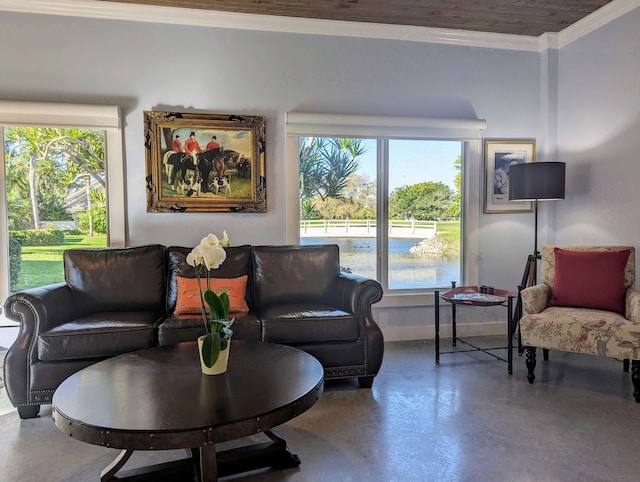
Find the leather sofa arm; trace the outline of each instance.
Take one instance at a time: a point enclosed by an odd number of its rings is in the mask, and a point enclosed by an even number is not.
[[[350,273],[341,272],[334,288],[334,299],[336,306],[344,311],[356,314],[359,320],[366,318],[372,318],[371,313],[371,305],[378,302],[382,299],[383,291],[379,282],[373,279]]]
[[[546,308],[551,297],[551,290],[547,284],[539,284],[528,288],[521,291],[521,297],[523,305],[523,310],[525,314],[535,314],[540,313]]]
[[[640,323],[640,291],[628,290],[626,294],[625,307],[625,318],[635,323]]]
[[[354,313],[360,325],[361,334],[365,349],[364,352],[366,372],[358,378],[360,386],[370,388],[373,382],[373,378],[378,372],[382,363],[384,350],[384,339],[381,329],[373,318],[371,306],[381,300],[383,295],[383,288],[377,280],[372,279],[350,273],[341,272],[334,288],[335,303],[337,307],[345,311]]]
[[[4,304],[5,314],[9,319],[20,322],[20,327],[18,335],[8,352],[5,359],[6,389],[12,403],[20,409],[33,402],[28,398],[30,378],[30,366],[38,361],[36,338],[40,333],[74,318],[79,314],[87,311],[73,291],[64,283],[58,283],[21,291],[9,296]],[[37,415],[37,411],[29,416]]]
[[[69,287],[66,283],[57,283],[24,290],[11,295],[7,299],[5,303],[5,314],[9,319],[20,322],[21,326],[16,343],[31,343],[31,339],[41,333],[72,319],[82,316],[90,311],[90,306],[82,301]]]

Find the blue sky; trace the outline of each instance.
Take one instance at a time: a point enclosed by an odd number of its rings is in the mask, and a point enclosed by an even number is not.
[[[454,166],[454,161],[462,152],[462,142],[456,141],[401,140],[390,140],[390,159],[389,188],[391,192],[395,188],[427,181],[441,182],[454,189],[454,179],[457,172]],[[371,180],[375,180],[376,164],[376,143],[372,140],[365,140],[365,143],[369,148],[365,154],[359,158],[361,174],[367,175]]]

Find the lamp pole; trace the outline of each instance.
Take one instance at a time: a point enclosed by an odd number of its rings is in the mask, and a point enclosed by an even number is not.
[[[541,256],[540,252],[538,250],[538,199],[533,200],[534,206],[534,250],[533,255],[534,257],[532,269],[533,271],[532,275],[533,285],[537,284],[537,263]]]

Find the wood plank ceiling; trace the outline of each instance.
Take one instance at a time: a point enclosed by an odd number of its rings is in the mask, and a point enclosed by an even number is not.
[[[612,0],[400,0],[183,0],[107,0],[114,2],[245,13],[360,22],[453,29],[534,36],[538,36],[546,32],[558,32],[593,12]]]

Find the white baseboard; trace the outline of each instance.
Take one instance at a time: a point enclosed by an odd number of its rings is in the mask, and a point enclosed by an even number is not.
[[[407,326],[403,327],[399,326],[391,326],[382,327],[383,335],[385,341],[404,341],[428,339],[435,339],[435,329],[433,325],[428,326]],[[506,340],[507,330],[506,321],[497,321],[493,322],[471,323],[457,323],[457,335],[460,337],[475,336],[495,336],[504,335]],[[440,324],[440,338],[450,338],[452,335],[452,328],[451,324]]]

